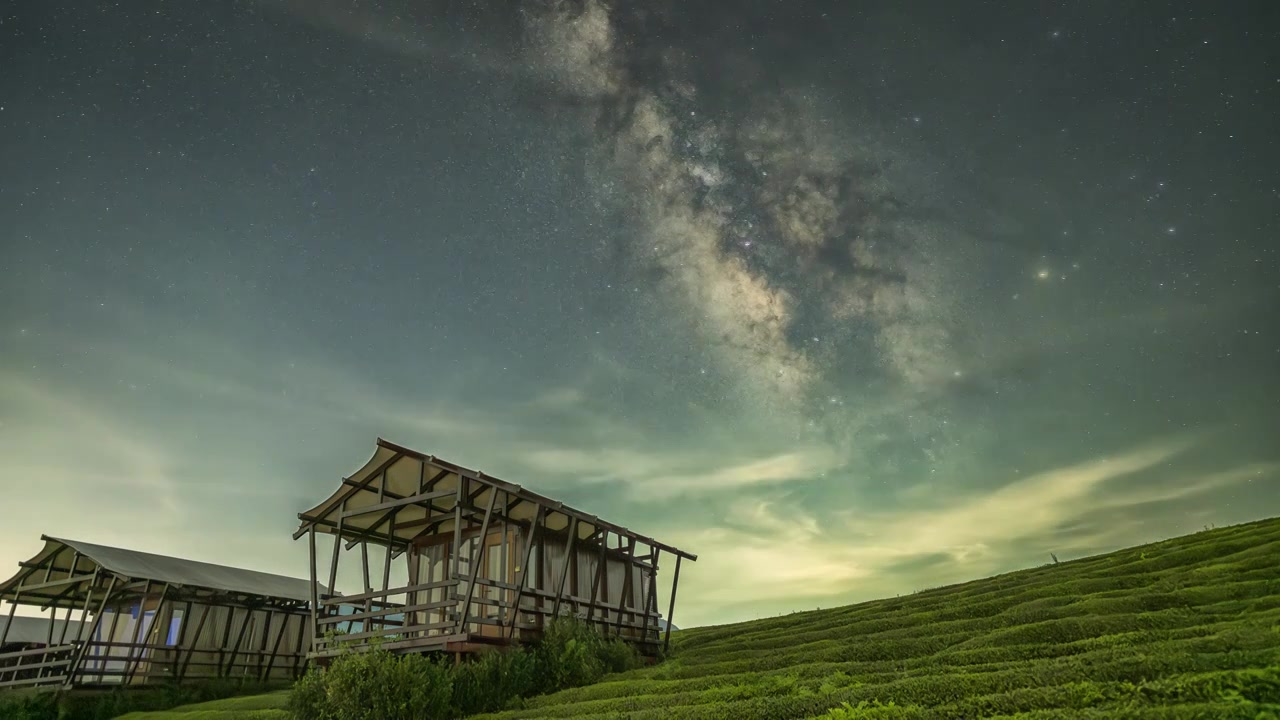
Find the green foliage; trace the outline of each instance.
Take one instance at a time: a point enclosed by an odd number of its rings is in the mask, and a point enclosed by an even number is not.
[[[480,710],[488,720],[536,718],[596,718],[636,720],[958,720],[1163,719],[1280,720],[1280,563],[1279,519],[1205,532],[1102,556],[1066,561],[991,578],[843,608],[802,612],[745,623],[677,631],[670,659],[658,666],[639,668],[618,649],[571,626],[549,628],[543,647],[486,655],[453,671],[453,716]],[[232,716],[174,716],[174,720],[233,720]],[[484,696],[487,687],[502,688],[493,699]],[[269,720],[246,714],[234,720]]]
[[[57,718],[57,697],[53,693],[24,691],[10,691],[0,694],[0,717],[9,720],[53,720]]]
[[[500,710],[516,699],[535,694],[538,690],[539,673],[536,656],[520,647],[504,651],[494,650],[482,653],[477,658],[459,665],[453,669],[453,707],[463,715]]]
[[[540,642],[530,650],[522,647],[484,652],[456,666],[422,655],[396,655],[376,647],[372,650],[338,655],[326,669],[313,668],[295,684],[288,705],[290,716],[296,720],[427,720],[496,711],[519,704],[524,697],[595,683],[607,674],[635,669],[643,663],[635,650],[621,640],[604,638],[591,626],[568,616],[549,623]]]
[[[398,655],[377,647],[370,651],[340,655],[326,670],[312,669],[295,686],[289,704],[289,713],[297,720],[420,720],[424,718],[443,718],[449,716],[453,693],[452,678],[448,668],[438,660],[415,654]]]
[[[593,627],[570,616],[566,616],[550,621],[535,651],[538,666],[540,687],[546,692],[588,685],[599,681],[605,674],[623,672],[639,667],[642,661],[633,648],[621,640],[605,638]]]
[[[133,712],[163,710],[187,704],[207,701],[251,693],[259,693],[279,686],[258,683],[224,680],[182,686],[162,685],[104,690],[77,690],[66,692],[0,691],[0,719],[9,720],[107,720]]]

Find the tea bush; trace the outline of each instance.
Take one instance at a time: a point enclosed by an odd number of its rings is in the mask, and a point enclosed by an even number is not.
[[[325,669],[313,668],[294,686],[287,709],[294,720],[432,720],[502,710],[534,695],[591,684],[608,674],[639,668],[643,661],[631,646],[619,640],[605,638],[591,626],[568,616],[550,622],[536,646],[491,650],[458,665],[424,655],[397,655],[378,647],[368,651],[341,654]]]

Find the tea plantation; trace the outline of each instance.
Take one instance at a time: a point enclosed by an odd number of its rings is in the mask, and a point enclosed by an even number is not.
[[[732,625],[685,630],[674,635],[673,657],[661,665],[610,677],[603,682],[522,701],[522,707],[481,718],[616,718],[666,720],[706,719],[869,718],[1280,718],[1280,518],[1191,535],[1096,557],[1040,567],[895,598]],[[189,706],[168,712],[131,714],[130,720],[284,720],[284,695],[268,695]]]

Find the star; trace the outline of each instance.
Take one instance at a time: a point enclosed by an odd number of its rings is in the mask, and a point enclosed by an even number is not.
[[[1041,270],[1037,272],[1037,278],[1043,280],[1047,280],[1050,276],[1049,270]]]

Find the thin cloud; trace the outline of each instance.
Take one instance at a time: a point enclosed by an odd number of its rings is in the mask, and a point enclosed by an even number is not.
[[[905,592],[1013,569],[1037,556],[1048,541],[1060,552],[1120,547],[1147,539],[1143,530],[1130,525],[1109,527],[1103,536],[1088,530],[1070,531],[1097,514],[1190,499],[1242,483],[1276,481],[1280,463],[1252,464],[1156,484],[1136,482],[1195,445],[1192,439],[1178,438],[1016,479],[994,492],[974,492],[965,496],[939,495],[935,508],[816,514],[784,495],[738,500],[714,526],[699,529],[672,527],[662,531],[677,546],[693,548],[700,554],[698,572],[690,574],[683,614],[692,622],[727,619],[725,613],[765,609],[804,609],[806,601],[837,604]]]
[[[546,447],[527,450],[518,460],[537,473],[558,474],[574,482],[589,484],[615,483],[622,486],[626,498],[633,501],[658,502],[681,496],[697,496],[725,490],[740,490],[816,480],[842,465],[839,456],[827,447],[814,446],[801,449],[753,458],[736,464],[724,465],[720,460],[725,454],[711,453],[696,455],[622,449],[585,450],[576,448]]]

